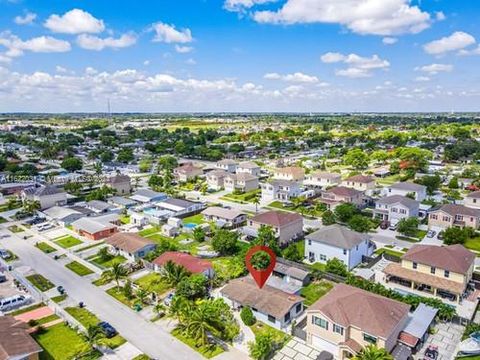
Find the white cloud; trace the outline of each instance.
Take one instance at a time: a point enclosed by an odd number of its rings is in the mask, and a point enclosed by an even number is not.
[[[373,71],[377,69],[389,69],[390,63],[386,60],[382,59],[377,55],[373,55],[370,57],[363,57],[356,54],[345,55],[338,53],[329,52],[321,56],[322,63],[343,63],[349,66],[344,69],[337,69],[335,72],[337,76],[341,76],[353,78],[371,77]]]
[[[188,53],[192,51],[193,49],[193,47],[185,46],[175,45],[175,48],[176,52],[181,53]]]
[[[45,21],[44,26],[55,33],[75,34],[88,33],[99,33],[104,31],[105,27],[103,20],[97,19],[89,13],[79,9],[73,9],[62,15],[53,14]]]
[[[28,25],[33,23],[37,17],[37,14],[31,12],[27,12],[24,16],[17,16],[14,18],[14,22],[18,25]]]
[[[187,28],[181,30],[177,30],[174,25],[171,25],[160,22],[153,24],[152,28],[155,32],[155,36],[153,40],[154,42],[177,43],[189,43],[193,41],[193,36],[192,38],[191,30]]]
[[[105,38],[101,38],[93,35],[82,34],[77,37],[77,44],[83,49],[99,51],[108,48],[116,49],[129,47],[135,44],[137,40],[136,36],[131,33],[126,33],[117,38],[109,37]]]
[[[150,60],[145,60],[143,63],[144,66],[146,66],[150,65],[151,61],[150,63]]]
[[[436,12],[435,16],[437,21],[442,21],[446,19],[446,17],[444,13],[440,11],[438,12]]]
[[[418,33],[429,27],[431,22],[430,14],[421,10],[418,6],[411,5],[409,0],[289,0],[277,11],[255,11],[253,17],[257,22],[279,24],[312,23],[332,23],[344,26],[353,32],[361,34],[370,34],[387,36],[406,33]]]
[[[463,49],[458,52],[458,55],[465,56],[476,55],[480,55],[480,45],[475,48],[470,50]]]
[[[23,55],[24,51],[28,51],[38,53],[46,53],[67,52],[71,50],[71,46],[69,42],[51,37],[52,36],[42,36],[23,41],[18,37],[7,32],[0,34],[0,45],[6,47],[7,51],[4,55],[11,58]]]
[[[384,37],[382,40],[383,44],[388,45],[392,45],[398,42],[398,38],[390,37]]]
[[[187,65],[196,65],[197,62],[192,58],[187,59],[185,62]]]
[[[320,80],[315,76],[308,75],[300,72],[296,72],[294,73],[282,75],[277,73],[268,73],[264,75],[264,78],[270,80],[282,80],[287,82],[302,83],[316,83]]]
[[[61,66],[57,65],[55,69],[57,73],[66,73],[69,71],[66,68]]]
[[[415,78],[415,81],[420,82],[425,82],[430,81],[430,78],[426,76],[419,76]]]
[[[451,72],[453,69],[453,65],[447,64],[441,64],[436,63],[419,67],[418,67],[414,70],[419,71],[420,71],[428,73],[431,75],[433,75],[437,74],[441,72]]]
[[[448,36],[428,43],[423,46],[424,50],[429,54],[436,55],[440,55],[444,54],[448,52],[460,50],[465,48],[476,43],[476,39],[471,35],[467,33],[461,31],[457,31]]]
[[[229,11],[238,11],[240,12],[253,7],[253,6],[258,5],[264,4],[277,1],[278,0],[226,0],[224,4],[224,8]]]

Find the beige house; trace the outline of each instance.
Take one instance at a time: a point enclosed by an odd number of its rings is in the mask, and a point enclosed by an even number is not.
[[[106,186],[110,187],[115,190],[116,194],[119,195],[129,194],[132,189],[130,176],[126,175],[119,174],[114,176],[107,179],[105,183]]]
[[[476,209],[480,209],[480,191],[476,191],[467,195],[464,200],[464,205],[467,207]]]
[[[314,172],[307,175],[303,183],[304,185],[321,188],[325,188],[339,185],[341,182],[341,175],[337,173],[319,172]]]
[[[259,177],[261,172],[261,170],[260,166],[253,162],[247,161],[239,163],[236,169],[236,173],[238,174],[243,173],[247,173],[254,176]]]
[[[237,162],[231,159],[222,159],[224,160],[217,161],[216,165],[215,165],[217,169],[223,170],[227,172],[234,173],[235,173],[237,166]]]
[[[173,171],[175,177],[178,181],[185,182],[203,174],[203,170],[199,167],[195,166],[192,162],[187,162],[175,168]]]
[[[243,192],[247,192],[258,189],[259,185],[259,179],[255,176],[248,173],[238,173],[236,174],[231,174],[227,175],[224,179],[224,186],[225,190],[232,192],[236,190]]]
[[[278,168],[273,171],[273,179],[284,180],[297,181],[301,181],[304,179],[305,175],[305,171],[303,168],[299,167],[285,167],[281,168]]]
[[[428,221],[429,228],[440,228],[445,229],[453,226],[462,227],[470,227],[478,230],[480,226],[480,209],[475,209],[461,205],[455,204],[444,204],[437,208],[430,211]]]
[[[363,205],[364,196],[362,192],[355,189],[342,186],[337,186],[322,192],[319,202],[326,204],[328,209],[333,210],[337,206],[342,203],[352,203],[360,207]]]
[[[402,256],[401,263],[390,263],[384,270],[387,282],[392,282],[396,284],[427,293],[454,301],[460,301],[472,277],[476,255],[462,246],[458,244],[444,247],[432,245],[414,245],[406,254]]]
[[[342,186],[355,189],[356,190],[364,192],[370,192],[374,190],[376,186],[375,179],[374,177],[361,175],[356,175],[346,179],[342,182]]]
[[[208,172],[206,176],[207,184],[209,189],[218,190],[222,189],[224,186],[224,180],[226,176],[228,176],[227,172],[223,170],[215,170]]]
[[[275,234],[278,238],[281,245],[286,243],[299,237],[303,234],[303,217],[297,213],[293,213],[277,211],[269,211],[262,213],[255,216],[248,221],[248,226],[256,232],[259,230],[262,225],[271,227],[274,230]]]
[[[406,325],[408,321],[409,305],[354,287],[343,284],[337,284],[333,289],[307,309],[306,343],[321,350],[327,350],[336,358],[341,360],[350,358],[362,350],[366,346],[373,344],[380,348],[384,348],[390,353],[395,346],[399,335]]]
[[[222,207],[213,206],[205,209],[201,213],[206,221],[213,221],[221,224],[225,227],[231,228],[235,228],[243,224],[247,219],[247,215],[243,212],[231,209],[222,208]]]

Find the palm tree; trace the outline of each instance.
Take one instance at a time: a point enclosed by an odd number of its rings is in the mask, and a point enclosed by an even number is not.
[[[359,353],[352,358],[352,360],[393,360],[393,356],[387,352],[384,348],[379,348],[374,345],[369,345],[365,347],[359,352]]]
[[[256,208],[255,212],[258,212],[258,206],[260,203],[260,201],[259,196],[255,196],[253,200],[253,204],[255,204],[255,210]]]
[[[169,260],[164,264],[162,273],[161,275],[164,280],[169,284],[173,286],[173,285],[177,284],[182,280],[190,275],[190,274],[183,266],[175,264],[175,263]]]
[[[102,163],[100,162],[96,162],[93,166],[96,175],[101,175],[102,173],[103,168],[102,167]]]
[[[141,288],[136,291],[136,296],[141,303],[144,304],[145,304],[146,299],[148,296],[148,292]]]
[[[289,200],[292,202],[293,206],[295,209],[301,206],[305,202],[306,198],[303,196],[300,196],[292,198]]]
[[[208,306],[199,305],[190,315],[188,323],[185,327],[185,331],[188,335],[190,337],[196,340],[198,344],[205,346],[208,342],[208,335],[218,336],[220,335],[218,330],[219,326],[215,326],[220,319],[216,319],[214,315],[210,310]]]
[[[127,272],[123,265],[122,264],[118,262],[114,262],[111,269],[112,276],[115,281],[117,285],[117,291],[119,287],[119,281],[127,276]]]
[[[135,189],[138,189],[141,179],[140,177],[135,177],[134,180],[134,185]]]

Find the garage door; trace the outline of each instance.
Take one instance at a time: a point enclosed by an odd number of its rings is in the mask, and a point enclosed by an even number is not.
[[[312,345],[316,348],[321,351],[326,351],[330,353],[335,356],[337,355],[338,351],[338,347],[334,344],[327,341],[317,336],[313,335],[312,336]]]

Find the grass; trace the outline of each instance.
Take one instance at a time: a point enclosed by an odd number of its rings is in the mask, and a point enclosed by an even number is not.
[[[304,304],[308,306],[312,305],[314,303],[323,296],[331,290],[333,286],[332,283],[328,282],[324,280],[320,280],[322,281],[312,283],[301,289],[300,295],[305,298]]]
[[[123,224],[129,224],[130,222],[130,216],[128,215],[122,215],[119,217],[119,221]]]
[[[375,254],[380,255],[384,254],[383,253],[397,257],[400,257],[404,255],[404,253],[399,251],[392,250],[387,248],[380,248],[375,251]]]
[[[64,266],[77,274],[77,275],[82,276],[90,275],[91,274],[95,272],[92,270],[80,263],[76,261],[74,261],[72,262],[67,264]]]
[[[44,242],[40,242],[35,245],[35,246],[43,252],[47,254],[52,253],[56,251],[58,251],[57,250],[48,244]]]
[[[61,360],[74,358],[80,348],[88,346],[85,340],[75,331],[66,325],[64,324],[58,324],[33,334],[33,337],[45,351],[39,355],[41,360]],[[90,359],[97,359],[101,357],[101,355],[97,350],[88,357],[82,358],[83,360]]]
[[[401,235],[397,235],[396,238],[396,239],[413,243],[416,243],[420,241],[420,239],[416,238],[409,237]]]
[[[2,224],[8,222],[5,218],[1,217],[0,218],[0,224]]]
[[[102,268],[108,268],[112,267],[114,263],[124,263],[127,259],[122,256],[119,255],[117,256],[112,257],[108,260],[104,260],[100,257],[95,255],[92,259],[88,260]]]
[[[6,259],[5,260],[7,263],[12,262],[18,259],[18,256],[9,250],[7,250],[7,252],[9,255],[10,256]]]
[[[107,290],[106,293],[108,294],[114,298],[118,301],[129,307],[132,307],[135,299],[129,299],[124,295],[122,287],[118,288],[115,286],[112,288]]]
[[[171,333],[172,335],[202,355],[206,358],[211,358],[220,354],[225,351],[219,346],[212,343],[210,346],[197,346],[194,339],[189,338],[182,334],[180,330],[174,329]]]
[[[38,309],[47,306],[43,303],[38,303],[33,305],[32,305],[9,313],[9,315],[14,316],[22,314]]]
[[[53,314],[39,319],[38,319],[29,322],[29,325],[32,327],[38,326],[50,323],[51,322],[60,319],[59,315]]]
[[[471,238],[467,240],[464,244],[465,247],[471,250],[480,252],[480,236],[476,236],[478,237]]]
[[[137,356],[132,359],[133,360],[150,360],[150,357],[144,354],[141,354]]]
[[[16,225],[12,225],[7,228],[7,229],[14,233],[19,233],[24,231],[23,229]]]
[[[160,274],[156,273],[152,273],[139,278],[134,283],[144,290],[149,292],[153,292],[160,295],[164,293],[170,289],[170,285],[164,282]]]
[[[190,216],[183,219],[183,224],[193,223],[199,225],[197,224],[201,224],[205,222],[202,214],[198,214],[196,215]]]
[[[92,284],[96,286],[102,286],[108,284],[112,281],[111,277],[107,276],[101,276],[100,278],[94,281],[92,281]]]
[[[67,295],[65,294],[63,295],[56,296],[51,298],[52,301],[58,304],[59,303],[63,301],[67,298]]]
[[[325,271],[326,267],[326,264],[318,262],[314,263],[308,266],[312,267],[310,268],[313,270]]]
[[[103,244],[105,244],[101,241],[99,241],[95,243],[75,250],[74,252],[77,253],[91,249]]]
[[[261,193],[261,189],[256,189],[251,191],[240,194],[233,194],[233,193],[222,196],[221,199],[233,201],[242,203],[247,202],[253,202],[255,196]]]
[[[148,228],[141,230],[138,234],[138,235],[143,236],[147,236],[155,234],[161,231],[160,227],[153,226],[153,227]]]
[[[279,344],[281,348],[282,347],[291,339],[291,335],[287,334],[280,330],[274,328],[262,322],[257,320],[255,324],[251,326],[250,327],[253,332],[256,336],[262,334],[270,334],[272,337],[275,343]]]
[[[32,285],[38,289],[43,292],[52,289],[55,285],[47,279],[46,278],[39,274],[34,274],[32,275],[26,277],[26,278]]]
[[[61,237],[54,240],[55,243],[62,247],[66,249],[77,245],[82,244],[82,241],[70,235],[66,235],[68,236]]]
[[[91,326],[97,326],[100,320],[96,315],[92,313],[88,310],[84,308],[74,307],[69,307],[64,309],[74,318],[87,329]],[[112,349],[114,349],[124,344],[126,340],[118,334],[110,339],[102,339],[101,343],[106,345]]]

